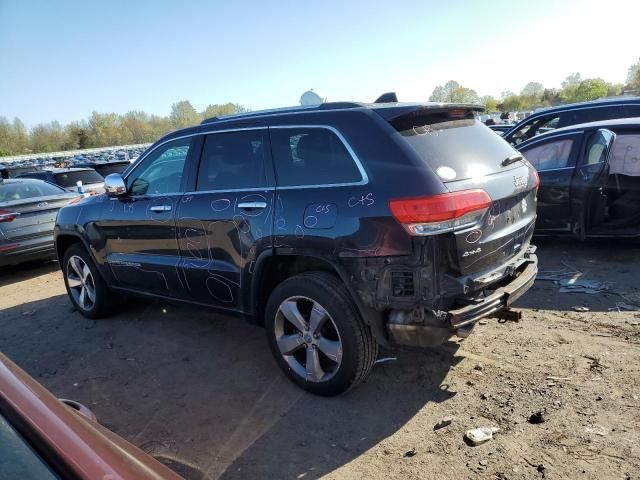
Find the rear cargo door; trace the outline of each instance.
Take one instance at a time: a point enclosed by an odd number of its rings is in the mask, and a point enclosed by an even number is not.
[[[589,207],[589,199],[592,194],[599,186],[599,182],[607,169],[609,155],[616,137],[615,133],[606,129],[599,129],[587,138],[576,168],[571,185],[571,208],[572,230],[579,238],[584,239],[588,227],[587,223]]]
[[[458,267],[461,274],[479,276],[501,266],[528,247],[534,229],[536,214],[536,190],[537,182],[535,170],[515,149],[480,122],[474,119],[472,113],[464,108],[450,107],[441,111],[432,109],[392,120],[392,124],[400,134],[438,176],[450,192],[477,189],[485,190],[492,202],[481,218],[474,225],[467,228],[461,227],[453,232]]]
[[[534,230],[536,215],[536,202],[535,175],[532,167],[524,162],[519,162],[518,168],[511,168],[504,171],[485,176],[481,179],[473,179],[447,183],[447,187],[452,191],[480,188],[488,193],[492,201],[491,205],[482,219],[471,228],[454,232],[460,273],[464,275],[479,275],[501,266],[528,247]]]

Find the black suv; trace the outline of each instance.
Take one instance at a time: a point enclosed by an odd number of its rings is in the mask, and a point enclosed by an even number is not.
[[[112,174],[105,179],[106,194],[90,197],[60,211],[55,230],[57,250],[69,297],[80,312],[90,318],[104,316],[112,305],[112,293],[131,293],[192,303],[239,314],[263,326],[277,362],[293,381],[314,394],[335,395],[362,381],[375,363],[379,345],[405,344],[421,346],[440,344],[454,335],[467,336],[477,320],[507,307],[533,284],[538,262],[530,244],[536,216],[537,175],[530,163],[473,116],[481,105],[328,103],[320,105],[210,119],[198,126],[171,133],[152,145],[124,175]]]

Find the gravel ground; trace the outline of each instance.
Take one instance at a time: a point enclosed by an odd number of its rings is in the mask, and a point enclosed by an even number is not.
[[[0,271],[0,349],[58,396],[76,399],[91,408],[103,424],[190,479],[303,478],[491,478],[506,479],[552,478],[636,479],[640,470],[640,312],[608,310],[640,293],[640,247],[623,243],[577,243],[538,240],[541,270],[571,272],[575,278],[609,282],[609,291],[602,293],[561,293],[553,281],[540,281],[517,303],[523,314],[520,322],[484,320],[468,339],[452,341],[436,349],[383,351],[380,356],[397,358],[377,365],[367,382],[345,396],[331,399],[314,397],[297,389],[281,375],[268,350],[263,331],[234,318],[225,318],[202,310],[129,300],[116,316],[102,321],[88,321],[72,310],[55,263],[29,265]],[[474,448],[464,441],[465,430],[484,426],[501,428],[493,440]],[[453,416],[452,424],[434,431],[434,425],[447,416]],[[573,311],[580,305],[590,311]]]

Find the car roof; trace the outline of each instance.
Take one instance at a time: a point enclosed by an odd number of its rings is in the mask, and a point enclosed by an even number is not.
[[[635,126],[640,127],[640,117],[629,117],[627,118],[613,119],[597,121],[573,125],[555,129],[549,131],[534,137],[531,140],[545,138],[552,135],[560,133],[564,133],[581,130],[600,128],[631,127]]]
[[[591,106],[597,107],[611,105],[630,103],[636,103],[640,102],[640,97],[636,96],[621,96],[617,97],[608,97],[590,101],[566,104],[560,105],[539,110],[531,114],[530,117],[535,115],[552,113],[560,111],[565,111],[577,109],[582,109]]]
[[[362,103],[356,102],[329,102],[317,105],[309,106],[297,106],[240,113],[210,118],[204,120],[200,125],[220,123],[228,121],[235,120],[258,118],[269,116],[273,116],[344,110],[372,110],[378,113],[386,119],[394,118],[403,114],[419,110],[438,110],[445,109],[466,108],[479,111],[484,110],[484,106],[479,104],[457,103],[415,102]]]

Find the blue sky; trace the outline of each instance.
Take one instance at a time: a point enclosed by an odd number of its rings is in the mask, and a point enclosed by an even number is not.
[[[211,103],[237,102],[254,109],[297,104],[300,94],[311,87],[328,100],[371,101],[382,92],[396,90],[401,100],[426,100],[435,86],[452,78],[482,94],[498,95],[505,90],[519,91],[529,80],[557,87],[568,74],[579,70],[583,77],[601,77],[613,82],[624,82],[628,66],[640,57],[637,22],[640,12],[640,2],[573,0],[560,2],[547,0],[526,1],[373,1],[363,2],[245,1],[225,2],[203,1],[80,1],[0,0],[0,116],[19,117],[28,125],[55,120],[66,122],[85,118],[93,111],[123,113],[131,109],[167,115],[173,102],[188,98],[199,111]]]

